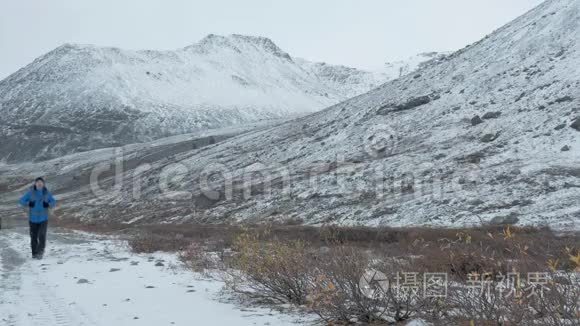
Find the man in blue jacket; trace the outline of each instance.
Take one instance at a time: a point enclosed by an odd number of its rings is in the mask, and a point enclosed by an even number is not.
[[[20,198],[20,205],[24,207],[28,208],[28,212],[30,231],[32,255],[33,259],[42,259],[46,243],[47,226],[48,222],[49,210],[56,207],[56,201],[46,187],[44,179],[39,177],[35,181],[34,185]]]

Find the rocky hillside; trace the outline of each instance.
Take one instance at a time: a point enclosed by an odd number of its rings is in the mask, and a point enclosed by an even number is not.
[[[87,185],[67,179],[57,186],[62,198],[75,198],[74,203],[64,203],[64,214],[85,219],[113,219],[127,222],[236,221],[301,219],[306,223],[329,223],[377,225],[418,225],[455,226],[485,223],[508,223],[546,225],[561,229],[580,229],[580,46],[576,38],[580,33],[580,2],[576,0],[550,0],[496,31],[482,40],[402,78],[387,83],[372,91],[319,112],[276,126],[269,126],[196,149],[177,151],[158,160],[148,162],[147,169],[137,173],[129,166],[115,191],[97,193]],[[72,165],[74,157],[21,169],[5,166],[2,175],[24,173],[29,176],[43,171],[58,173],[58,164]],[[99,185],[106,188],[115,184],[111,175],[103,174]],[[124,161],[134,160],[134,154],[118,158]],[[76,167],[87,174],[91,166]],[[89,205],[76,205],[79,200]]]

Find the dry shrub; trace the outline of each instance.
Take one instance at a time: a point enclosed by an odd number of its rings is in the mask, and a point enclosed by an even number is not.
[[[368,289],[361,288],[361,278],[372,268],[383,271],[391,277],[403,268],[402,264],[395,260],[379,259],[368,250],[352,246],[338,245],[314,250],[302,241],[284,241],[261,240],[258,234],[243,234],[236,241],[235,250],[237,254],[234,258],[232,267],[242,272],[243,282],[251,288],[258,295],[284,302],[289,302],[300,305],[306,304],[309,309],[319,315],[321,319],[329,323],[346,323],[355,322],[375,323],[389,321],[404,321],[421,316],[434,313],[438,299],[424,298],[412,291],[400,291],[395,286],[395,280],[391,279],[388,287],[369,295]]]
[[[185,263],[187,267],[196,272],[206,272],[210,270],[223,270],[224,253],[211,252],[207,247],[200,243],[196,242],[192,242],[183,250],[179,252],[180,259]]]
[[[418,248],[411,249],[419,256],[415,263],[421,270],[447,272],[455,281],[465,281],[472,272],[480,274],[489,273],[495,274],[517,272],[522,273],[547,271],[554,267],[550,264],[567,260],[566,264],[559,264],[558,268],[562,267],[566,270],[573,270],[573,265],[567,257],[565,249],[574,240],[564,237],[558,237],[547,230],[542,229],[533,231],[527,228],[514,228],[509,226],[502,229],[487,230],[483,235],[480,229],[457,231],[454,238],[441,238],[436,242],[420,242]]]
[[[420,295],[421,285],[405,287],[403,283],[398,279],[399,273],[409,267],[404,262],[384,257],[380,259],[369,252],[356,247],[338,246],[329,250],[322,256],[317,265],[317,281],[310,297],[310,309],[319,315],[327,323],[371,323],[401,322],[425,316],[439,315],[438,308],[439,299]],[[361,282],[365,278],[366,282]]]
[[[459,284],[450,288],[450,295],[448,299],[449,304],[452,309],[452,315],[447,319],[458,324],[473,322],[474,325],[529,325],[531,314],[528,308],[529,302],[523,298],[519,298],[514,295],[509,296],[504,292],[499,290],[497,282],[491,281],[480,289],[479,287],[470,289],[464,284]]]
[[[131,227],[125,224],[117,223],[109,221],[104,220],[94,221],[82,221],[77,219],[65,218],[61,216],[63,214],[61,210],[58,210],[51,215],[50,224],[55,227],[66,229],[70,229],[94,233],[102,234],[106,234],[123,233],[131,230]]]
[[[548,229],[491,226],[467,229],[397,228],[380,228],[325,226],[321,227],[297,225],[291,220],[284,224],[243,226],[239,225],[148,225],[132,226],[131,231],[135,236],[129,242],[136,252],[180,251],[182,259],[194,270],[199,271],[209,268],[226,268],[255,295],[306,306],[328,323],[394,323],[419,318],[436,325],[578,325],[578,307],[580,287],[577,274],[580,270],[580,256],[577,233],[557,235]],[[475,296],[465,287],[470,274],[504,274],[515,272],[524,276],[529,272],[550,272],[550,281],[542,298],[506,298],[497,293]],[[411,292],[401,292],[394,286],[396,273],[405,271],[422,273],[431,272],[447,273],[450,282],[449,295],[445,298],[427,298],[415,295]],[[373,269],[383,272],[389,281],[388,286],[371,296],[365,295],[359,280],[367,271]],[[84,229],[126,232],[127,225],[90,225]],[[227,253],[230,248],[234,251],[232,257]]]
[[[343,246],[329,249],[317,262],[316,271],[316,280],[309,296],[309,308],[316,313],[324,320],[329,323],[338,322],[346,323],[354,319],[369,322],[380,320],[384,309],[378,305],[378,300],[369,296],[365,296],[360,283],[361,278],[369,268],[370,258],[368,254],[356,248]]]
[[[578,250],[566,248],[567,240],[561,241],[556,237],[545,236],[543,242],[538,242],[538,236],[544,233],[509,227],[475,231],[454,230],[452,235],[447,232],[446,237],[433,237],[434,232],[413,231],[424,236],[411,241],[408,234],[401,235],[398,241],[408,243],[410,247],[402,247],[400,242],[398,252],[391,246],[372,248],[356,245],[368,230],[364,229],[351,233],[332,227],[320,228],[318,236],[325,245],[315,245],[299,240],[273,240],[270,232],[246,234],[238,239],[235,248],[238,252],[235,267],[242,271],[255,293],[299,304],[307,302],[307,307],[327,323],[395,323],[420,318],[436,325],[462,324],[469,325],[532,325],[539,319],[547,325],[559,325],[555,320],[573,325],[572,312],[577,310],[578,284],[554,286],[550,293],[537,301],[521,296],[514,298],[497,291],[475,296],[466,286],[469,276],[488,274],[494,278],[486,280],[493,289],[502,287],[494,277],[514,272],[524,276],[529,272],[546,272],[565,265],[547,261],[547,257],[567,258],[566,270],[578,268]],[[419,285],[402,289],[396,278],[403,271],[416,272],[419,281],[423,273],[432,272],[446,273],[453,286],[445,298],[423,296]],[[361,277],[370,270],[377,270],[383,273],[387,286],[370,296],[361,287]],[[518,282],[515,286],[524,287],[525,282]]]
[[[534,296],[530,305],[534,313],[534,319],[541,321],[541,325],[549,326],[580,325],[580,274],[571,272],[556,272],[549,275],[550,281],[545,285],[541,296]]]
[[[163,251],[167,252],[174,251],[180,251],[186,248],[191,242],[180,235],[168,235],[164,236],[142,233],[133,237],[129,238],[128,243],[132,250],[137,253],[152,253],[158,251]]]
[[[131,238],[128,243],[132,251],[138,253],[152,253],[157,251],[159,245],[157,241],[152,237],[146,236],[136,236],[138,237]]]
[[[451,288],[448,300],[453,314],[447,319],[458,324],[471,322],[477,325],[534,325],[551,326],[580,325],[579,305],[580,299],[580,284],[576,274],[563,272],[557,273],[542,273],[546,280],[545,284],[533,283],[526,279],[519,280],[512,289],[506,289],[504,283],[492,278],[488,279],[483,283],[473,284],[458,284]]]
[[[238,254],[232,259],[232,266],[244,273],[245,283],[259,294],[280,301],[285,301],[300,305],[305,303],[308,292],[308,288],[312,286],[313,282],[311,270],[310,258],[306,251],[305,242],[299,241],[282,242],[278,241],[261,241],[256,234],[243,233],[236,239],[234,249]]]

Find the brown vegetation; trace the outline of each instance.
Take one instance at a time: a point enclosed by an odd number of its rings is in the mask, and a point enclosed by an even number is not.
[[[183,260],[195,271],[219,268],[235,280],[231,284],[243,285],[244,290],[274,301],[292,303],[314,312],[329,324],[404,322],[418,317],[438,325],[580,325],[578,318],[580,294],[580,252],[578,247],[578,234],[558,235],[546,228],[523,228],[511,226],[500,226],[463,229],[342,227],[334,226],[315,227],[286,223],[263,225],[142,225],[129,228],[125,225],[84,225],[84,230],[127,234],[130,245],[136,252],[177,251]],[[449,285],[445,296],[424,296],[423,280],[428,273],[445,273]],[[377,289],[370,291],[360,279],[370,271],[379,271],[385,278]],[[503,276],[507,278],[509,274],[519,276],[513,295],[507,297]],[[527,274],[541,273],[547,282],[541,285],[530,283]],[[405,290],[401,292],[401,280],[409,283]],[[543,295],[529,295],[540,287]],[[483,290],[473,292],[475,284]]]

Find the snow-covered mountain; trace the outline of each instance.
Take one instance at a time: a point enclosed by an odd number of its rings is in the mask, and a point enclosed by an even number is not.
[[[398,76],[389,74],[386,70],[367,71],[340,65],[333,65],[325,63],[311,62],[297,57],[294,61],[318,80],[331,89],[337,90],[339,94],[344,94],[345,100],[367,92],[372,89],[377,87],[386,82],[393,79],[398,78]]]
[[[196,44],[174,51],[131,51],[114,48],[67,44],[52,51],[0,82],[0,133],[2,158],[8,161],[39,160],[97,148],[147,141],[166,136],[268,119],[288,118],[313,112],[367,91],[391,78],[385,74],[369,72],[347,67],[313,63],[300,59],[294,59],[267,38],[238,35],[223,36],[209,35]]]
[[[329,223],[379,225],[431,225],[454,226],[488,223],[510,223],[546,225],[562,229],[580,229],[580,47],[580,2],[576,0],[549,0],[480,41],[369,92],[316,113],[274,126],[261,128],[203,146],[177,146],[166,152],[145,145],[146,150],[126,150],[121,158],[113,152],[86,154],[82,163],[75,155],[39,164],[0,166],[0,187],[14,192],[3,196],[2,202],[13,205],[15,193],[24,189],[16,185],[27,176],[44,173],[52,176],[55,190],[63,200],[63,214],[86,219],[112,219],[126,222],[237,221],[258,221],[300,218],[307,223]],[[100,187],[116,186],[97,195],[87,181],[94,167],[87,155],[104,162],[125,162],[120,184],[111,171],[101,175]],[[147,163],[146,168],[136,168],[138,162]]]

